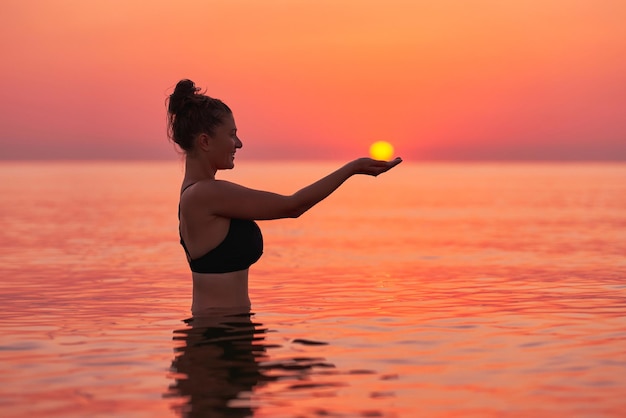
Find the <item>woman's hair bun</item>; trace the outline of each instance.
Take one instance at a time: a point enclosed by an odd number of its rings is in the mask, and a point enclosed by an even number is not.
[[[182,79],[177,83],[173,93],[166,99],[168,114],[168,137],[186,152],[193,152],[196,136],[201,133],[212,134],[215,128],[223,123],[225,115],[233,114],[229,107],[220,100],[209,97],[190,80]]]
[[[183,79],[178,82],[173,93],[170,95],[168,109],[169,113],[173,114],[177,114],[184,105],[186,100],[186,99],[193,98],[194,96],[200,89],[196,87],[194,82],[187,79]]]

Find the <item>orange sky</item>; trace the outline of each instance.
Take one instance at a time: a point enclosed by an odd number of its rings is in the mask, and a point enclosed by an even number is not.
[[[392,142],[401,157],[418,160],[441,159],[626,160],[626,2],[622,0],[384,0],[280,0],[165,1],[111,0],[28,0],[0,2],[0,44],[2,55],[0,70],[0,159],[83,158],[178,158],[165,137],[165,98],[179,78],[190,78],[233,108],[244,146],[240,158],[349,158],[366,154],[369,144],[380,139]]]

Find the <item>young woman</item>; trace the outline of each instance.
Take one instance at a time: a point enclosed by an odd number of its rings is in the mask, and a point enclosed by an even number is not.
[[[254,220],[263,220],[298,217],[331,194],[345,181],[353,175],[362,174],[376,176],[389,170],[401,162],[400,157],[388,162],[362,158],[350,162],[323,178],[290,195],[282,195],[270,192],[250,189],[233,183],[215,179],[217,170],[233,169],[236,151],[242,147],[232,112],[228,106],[221,101],[205,95],[189,80],[180,80],[169,98],[168,109],[168,124],[169,136],[185,153],[185,174],[181,188],[179,208],[180,236],[192,272],[193,284],[192,314],[196,314],[214,308],[249,309],[248,282],[249,267],[259,259],[263,250],[263,242],[261,232]]]

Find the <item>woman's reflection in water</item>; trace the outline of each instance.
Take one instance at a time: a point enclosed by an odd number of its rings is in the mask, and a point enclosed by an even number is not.
[[[172,363],[175,382],[169,387],[169,396],[187,398],[187,403],[180,408],[181,415],[187,417],[248,417],[253,415],[253,407],[249,398],[254,387],[268,381],[275,379],[262,373],[260,363],[265,358],[268,345],[264,344],[266,329],[262,328],[262,324],[253,322],[251,312],[240,313],[213,313],[202,316],[195,316],[185,321],[189,327],[175,331],[174,340],[184,341],[184,345],[176,349],[177,354]]]
[[[266,343],[265,336],[268,331],[260,323],[254,322],[252,313],[247,311],[239,313],[227,313],[223,312],[198,315],[184,321],[188,327],[174,331],[174,339],[185,343],[175,349],[176,353],[171,368],[175,382],[170,387],[166,397],[184,398],[185,403],[174,408],[184,417],[210,417],[214,418],[231,417],[252,417],[256,406],[250,398],[254,389],[273,381],[294,381],[291,385],[283,386],[283,390],[301,390],[337,387],[337,383],[326,380],[335,373],[327,369],[334,369],[334,365],[325,362],[323,358],[302,356],[302,352],[298,350],[295,357],[271,361],[266,350],[280,346]],[[324,345],[327,343],[301,339],[295,339],[290,344],[305,345]],[[324,376],[325,382],[312,382],[311,378],[315,375]],[[324,369],[315,373],[314,369]]]

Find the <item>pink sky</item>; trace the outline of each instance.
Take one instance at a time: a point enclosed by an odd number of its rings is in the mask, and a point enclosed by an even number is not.
[[[349,158],[366,154],[369,144],[379,139],[394,143],[398,155],[415,160],[626,160],[626,3],[622,0],[541,0],[339,1],[235,0],[229,1],[29,0],[0,3],[1,86],[0,159],[127,159],[178,158],[165,135],[165,98],[179,78],[190,78],[233,108],[244,145],[241,158]]]

